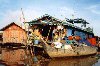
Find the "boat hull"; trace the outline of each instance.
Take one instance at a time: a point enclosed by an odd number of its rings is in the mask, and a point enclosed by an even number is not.
[[[87,55],[96,54],[97,50],[96,47],[86,46],[80,46],[72,48],[63,49],[63,48],[56,49],[55,47],[52,47],[48,45],[48,46],[45,47],[45,49],[48,54],[51,58],[56,57],[62,57],[75,56],[82,56]]]

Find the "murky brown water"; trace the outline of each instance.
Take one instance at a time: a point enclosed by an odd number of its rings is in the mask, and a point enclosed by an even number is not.
[[[12,49],[2,48],[0,52],[1,53],[0,56],[0,66],[100,66],[100,59],[97,59],[100,57],[94,56],[84,57],[70,58],[66,58],[52,59],[43,59],[37,62],[34,61],[34,59],[36,60],[37,59],[33,58],[33,56],[31,55],[29,50],[26,51],[25,49],[18,49],[16,48]]]

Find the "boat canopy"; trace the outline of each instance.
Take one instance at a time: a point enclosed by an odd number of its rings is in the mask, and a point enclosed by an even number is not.
[[[76,26],[73,24],[71,23],[82,23],[84,27],[85,26],[87,26],[85,25],[90,23],[86,22],[87,21],[81,18],[75,19],[66,19],[66,21],[61,20],[51,16],[47,14],[46,14],[44,15],[39,18],[33,20],[29,22],[24,22],[27,23],[30,25],[30,26],[35,24],[36,25],[40,24],[38,25],[42,24],[40,25],[44,24],[42,25],[46,24],[44,25],[62,25],[76,29],[84,31],[89,33],[93,33],[93,30],[89,28],[89,30],[87,29],[83,29],[77,26]]]

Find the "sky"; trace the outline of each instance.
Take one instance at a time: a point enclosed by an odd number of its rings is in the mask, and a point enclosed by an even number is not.
[[[100,26],[99,27],[100,23],[100,6],[99,8],[100,4],[100,0],[0,0],[0,29],[10,23],[13,22],[19,23],[19,24],[23,22],[22,17],[23,19],[21,8],[22,8],[24,15],[26,21],[28,21],[26,22],[31,21],[36,18],[40,17],[45,14],[48,14],[59,19],[65,20],[63,19],[67,18],[82,18],[86,20],[86,21],[90,23],[90,25],[88,25],[94,29],[94,33],[96,36],[100,36],[100,28],[99,30]],[[74,16],[74,17],[72,16],[73,14]]]

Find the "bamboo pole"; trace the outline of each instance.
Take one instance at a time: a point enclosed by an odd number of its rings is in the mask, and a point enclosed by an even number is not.
[[[47,41],[50,33],[51,28],[51,26],[50,28],[47,36]]]

